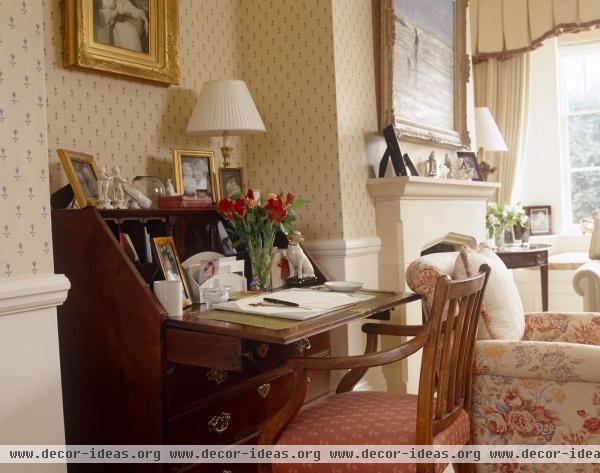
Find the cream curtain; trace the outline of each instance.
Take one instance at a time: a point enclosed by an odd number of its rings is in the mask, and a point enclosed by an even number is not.
[[[491,57],[504,58],[534,49],[540,45],[544,39],[566,32],[574,32],[600,24],[600,0],[470,0],[471,33],[473,57],[477,62]]]
[[[498,195],[498,201],[514,203],[515,199],[514,193],[516,179],[519,167],[522,166],[526,142],[529,96],[529,52],[504,60],[490,59],[474,66],[475,107],[488,107],[494,118],[504,138],[508,148],[508,152],[498,153],[488,153],[491,163],[498,163],[497,178],[502,185]]]

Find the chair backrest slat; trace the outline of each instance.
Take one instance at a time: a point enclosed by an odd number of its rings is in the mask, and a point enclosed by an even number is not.
[[[473,352],[477,326],[481,309],[481,302],[489,274],[489,267],[485,265],[480,268],[480,274],[468,279],[452,282],[448,276],[439,277],[435,289],[430,319],[428,323],[430,330],[429,339],[423,351],[417,411],[417,444],[431,444],[434,435],[448,426],[459,416],[462,410],[470,408],[470,394],[472,374]]]

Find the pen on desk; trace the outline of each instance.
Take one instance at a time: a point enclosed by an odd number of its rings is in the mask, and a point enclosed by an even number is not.
[[[266,297],[264,297],[262,301],[286,306],[293,307],[299,307],[299,304],[292,302],[287,301],[274,298]]]

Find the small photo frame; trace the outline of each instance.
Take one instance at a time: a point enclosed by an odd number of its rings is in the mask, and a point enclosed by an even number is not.
[[[153,239],[156,256],[163,274],[165,280],[174,281],[181,281],[183,290],[183,308],[187,307],[192,304],[191,297],[191,293],[184,275],[184,271],[181,265],[175,245],[172,237],[157,237]]]
[[[483,179],[477,158],[476,153],[468,151],[458,151],[457,154],[458,157],[463,159],[463,161],[466,167],[473,170],[473,176],[472,181],[483,181]]]
[[[242,168],[225,168],[221,167],[218,171],[219,189],[220,192],[219,199],[226,198],[230,198],[235,195],[244,193],[244,185]]]
[[[176,192],[190,198],[197,198],[208,196],[212,199],[213,203],[217,203],[218,195],[216,182],[213,151],[173,150],[173,164],[175,188]]]
[[[93,156],[79,152],[62,149],[58,149],[57,152],[62,166],[66,174],[74,193],[77,202],[80,208],[95,206],[99,196],[98,181],[100,174],[99,170]]]
[[[523,207],[529,220],[529,226],[530,230],[529,233],[531,236],[542,235],[549,235],[552,233],[551,222],[551,206],[547,205],[542,205],[538,206],[531,206]]]

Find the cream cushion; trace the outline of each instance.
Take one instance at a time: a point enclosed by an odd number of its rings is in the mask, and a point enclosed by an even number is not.
[[[480,321],[478,327],[477,340],[522,340],[525,330],[525,321],[522,303],[516,286],[513,280],[512,275],[500,258],[491,249],[483,248],[478,251],[463,247],[459,253],[454,266],[453,279],[461,279],[475,275],[481,265],[486,264],[490,266],[491,270],[484,296]]]

